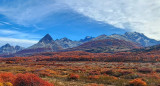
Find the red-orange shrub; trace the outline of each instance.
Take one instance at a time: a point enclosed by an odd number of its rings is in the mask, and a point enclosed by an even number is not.
[[[15,75],[11,74],[13,73],[8,73],[7,72],[3,73],[0,73],[0,81],[7,82],[13,82],[15,78]]]
[[[100,72],[98,71],[93,71],[89,72],[89,75],[100,75]]]
[[[77,74],[70,74],[69,77],[69,79],[76,80],[77,80],[81,77]]]
[[[97,75],[92,75],[94,76],[90,76],[87,78],[92,79],[99,79],[99,76]]]
[[[18,74],[17,73],[16,78],[13,84],[15,86],[53,86],[53,85],[43,80],[36,75],[28,73],[24,74]]]
[[[3,81],[0,77],[0,83],[3,82]]]
[[[94,83],[86,85],[87,86],[105,86],[103,84],[99,84]]]
[[[141,80],[143,79],[138,79],[140,78],[136,79],[135,79],[129,82],[129,86],[147,86],[147,83],[143,81]]]

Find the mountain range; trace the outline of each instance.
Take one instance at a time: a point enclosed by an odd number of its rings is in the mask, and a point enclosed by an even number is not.
[[[126,51],[134,49],[139,49],[139,48],[152,46],[160,44],[160,41],[148,38],[148,37],[141,33],[133,32],[126,32],[125,34],[121,35],[117,34],[113,34],[109,36],[105,35],[105,34],[95,37],[88,36],[78,41],[74,41],[67,38],[58,39],[54,40],[52,38],[49,34],[47,34],[37,43],[25,49],[23,47],[17,46],[12,46],[9,44],[7,44],[1,47],[0,50],[0,55],[17,56],[25,56],[32,55],[36,53],[45,52],[52,52],[69,51],[85,51],[95,53],[112,53],[117,52]]]
[[[107,38],[109,39],[103,39],[91,41],[85,43],[77,47],[72,48],[64,50],[65,51],[84,51],[94,53],[112,53],[126,51],[134,49],[137,49],[142,47],[140,44],[136,43],[123,40],[116,39],[112,38]]]
[[[11,46],[11,45],[7,43],[7,44],[1,47],[0,48],[0,54],[3,55],[7,55],[15,53],[24,49],[25,48],[17,45],[18,46]]]
[[[134,42],[141,44],[143,47],[146,47],[155,45],[160,44],[160,41],[159,41],[149,38],[143,34],[142,33],[134,32],[126,32],[126,33],[122,35],[114,34],[109,37],[111,37],[122,40]]]

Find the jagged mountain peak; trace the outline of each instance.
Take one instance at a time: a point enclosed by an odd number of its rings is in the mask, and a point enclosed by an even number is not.
[[[143,41],[146,40],[154,40],[150,38],[149,38],[142,33],[134,32],[126,32],[123,36],[128,38],[131,39],[140,39],[138,40],[142,39]]]
[[[150,38],[146,36],[142,33],[134,32],[126,32],[123,36],[128,39],[129,39],[134,42],[136,42],[144,46],[145,47],[156,45],[160,43],[160,41],[155,40]]]
[[[46,34],[39,42],[49,43],[54,41],[52,37],[48,34]]]
[[[127,32],[123,35],[128,36],[136,36],[134,37],[139,36],[147,38],[143,33],[133,32]]]
[[[60,39],[58,39],[54,41],[64,49],[75,47],[80,45],[82,43],[78,41],[74,41],[69,39],[65,37]]]
[[[59,40],[66,41],[73,41],[65,37]]]
[[[13,47],[8,43],[3,46],[1,47]]]
[[[17,53],[17,54],[21,54],[25,55],[28,54],[32,54],[42,52],[50,52],[57,51],[63,49],[62,47],[55,42],[49,34],[46,34],[39,42],[26,49],[25,49],[22,51]]]
[[[15,53],[24,49],[23,47],[16,45],[18,46],[13,46],[8,43],[6,44],[1,47],[0,48],[0,54],[10,54]]]
[[[92,39],[92,41],[99,40],[107,39],[111,39],[112,38],[104,34],[103,34],[97,37]]]
[[[86,36],[85,38],[80,40],[80,42],[87,42],[93,39],[95,37],[90,36]]]

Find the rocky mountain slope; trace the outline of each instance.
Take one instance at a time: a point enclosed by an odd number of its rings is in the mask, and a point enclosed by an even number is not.
[[[82,44],[84,42],[74,41],[73,41],[65,37],[65,38],[55,40],[55,42],[63,48],[65,49],[70,48],[76,47]]]
[[[54,52],[64,49],[62,47],[55,42],[49,34],[45,35],[37,44],[35,44],[32,46],[28,48],[18,52],[13,55],[15,56],[22,56],[31,55],[36,53],[45,52]]]
[[[151,46],[155,45],[160,44],[160,41],[159,41],[149,38],[143,34],[142,33],[132,32],[126,32],[125,34],[121,35],[115,34],[110,36],[110,37],[122,40],[134,42],[138,43],[145,47]]]
[[[15,53],[24,49],[23,47],[16,45],[18,46],[12,46],[9,44],[7,44],[1,47],[0,48],[0,54],[8,55],[9,54]]]
[[[85,38],[78,41],[74,41],[69,39],[65,37],[64,38],[55,40],[55,42],[61,46],[61,47],[65,49],[70,48],[76,47],[84,43],[91,41],[94,37],[88,36],[85,37]]]
[[[137,48],[138,48],[142,47],[140,45],[135,43],[122,40],[111,38],[107,39],[98,40],[87,42],[77,47],[69,49],[64,50],[67,51],[83,51],[95,53],[111,53],[125,51]]]
[[[149,38],[143,34],[135,32],[127,32],[123,35],[115,34],[108,36],[104,34],[99,36],[95,37],[88,36],[83,39],[82,39],[78,41],[73,41],[67,38],[58,39],[54,41],[50,35],[48,34],[43,37],[37,44],[35,44],[32,46],[23,50],[20,49],[19,48],[21,47],[15,47],[17,49],[19,49],[18,51],[14,50],[14,47],[4,48],[7,46],[10,46],[8,45],[7,45],[0,50],[1,54],[5,53],[10,54],[9,52],[13,53],[17,53],[13,55],[18,55],[22,56],[27,55],[31,55],[35,53],[45,52],[49,52],[66,51],[72,51],[76,50],[92,52],[97,52],[95,53],[102,52],[117,52],[129,50],[136,48],[143,47],[141,46],[146,47],[160,44],[160,41],[159,41],[152,39]],[[5,50],[6,48],[6,52]]]

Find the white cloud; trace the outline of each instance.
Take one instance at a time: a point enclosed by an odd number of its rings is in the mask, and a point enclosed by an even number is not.
[[[40,38],[40,36],[26,33],[18,31],[19,30],[10,30],[4,29],[0,29],[1,35],[5,35],[3,36],[8,37],[22,38],[31,39],[35,39]]]
[[[0,21],[2,23],[6,25],[13,25],[8,22]]]
[[[25,47],[28,47],[38,42],[39,41],[33,40],[32,40],[28,37],[37,38],[35,37],[39,38],[39,36],[25,33],[15,30],[11,30],[1,29],[0,28],[1,36],[6,36],[4,37],[0,37],[0,46],[4,45],[8,43],[15,46],[17,45]],[[23,39],[24,38],[26,39]],[[28,39],[30,40],[27,40]]]
[[[127,30],[143,33],[148,37],[160,40],[160,30],[159,26],[160,22],[160,0],[152,0],[154,1],[148,0],[15,0],[7,2],[8,0],[1,0],[0,3],[0,14],[4,15],[13,21],[19,24],[24,25],[28,25],[32,24],[34,25],[38,22],[42,21],[42,20],[50,15],[55,13],[58,11],[62,11],[69,8],[66,8],[66,5],[70,8],[80,13],[97,21],[98,21],[113,25],[113,26]],[[42,29],[44,28],[37,27],[37,28]]]
[[[14,30],[10,30],[0,29],[1,34],[6,34],[4,35],[11,34],[24,34],[22,33]]]
[[[1,46],[2,46],[8,43],[15,46],[17,45],[25,47],[28,47],[38,42],[38,41],[33,40],[19,39],[12,38],[4,37],[0,37],[0,42],[1,40],[0,45]]]
[[[160,40],[160,26],[159,28],[160,22],[160,0],[152,0],[154,1],[148,0],[65,0],[65,2],[69,7],[78,12],[86,16],[101,22],[106,22],[104,23],[110,24],[116,27],[124,29],[138,32],[143,33],[149,37],[152,38]]]
[[[1,2],[0,0],[1,5],[0,6],[0,14],[7,16],[8,18],[17,23],[23,25],[28,25],[36,23],[40,21],[44,18],[53,13],[61,9],[65,5],[61,5],[61,0],[17,0],[5,2],[2,2],[6,0],[2,0]]]

